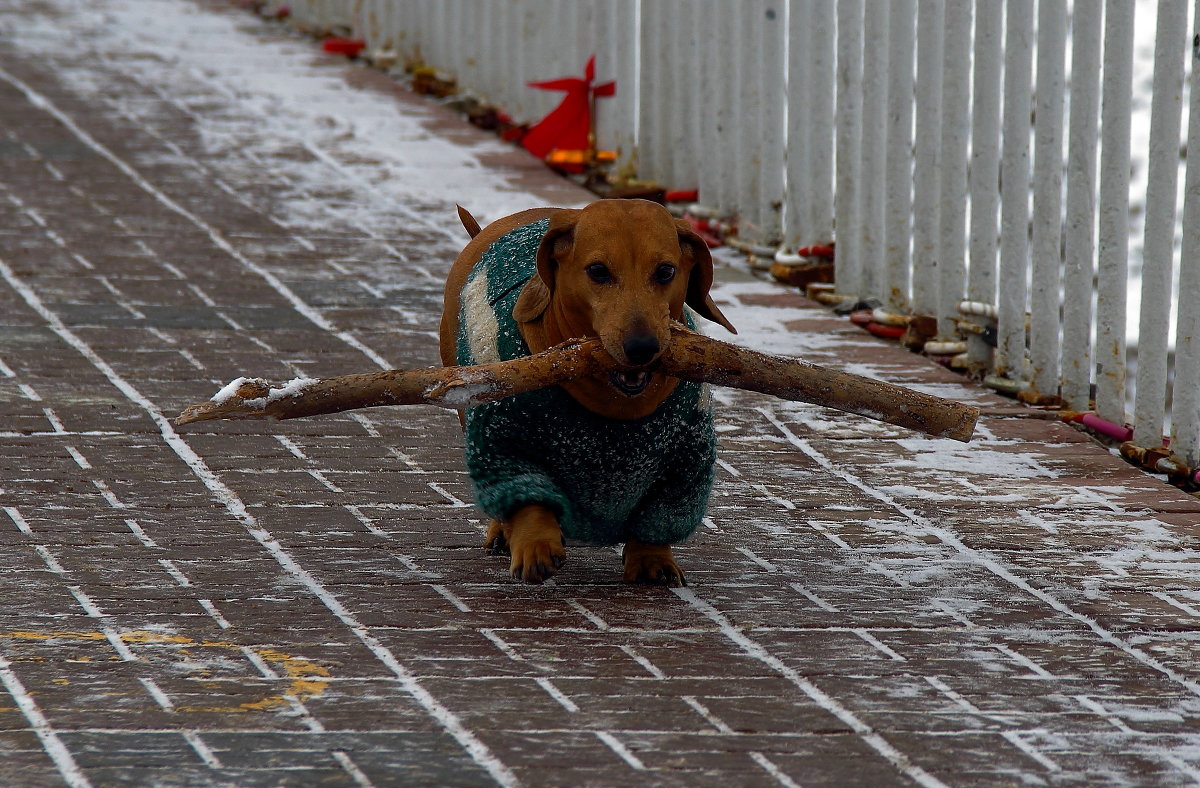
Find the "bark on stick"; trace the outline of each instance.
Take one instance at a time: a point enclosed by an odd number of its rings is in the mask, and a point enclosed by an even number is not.
[[[208,402],[187,407],[175,422],[180,425],[204,420],[256,418],[288,419],[383,405],[428,404],[460,410],[589,375],[601,374],[621,368],[595,339],[570,341],[522,359],[475,366],[383,371],[322,379],[298,380],[273,386],[263,379],[237,379]],[[656,365],[657,370],[677,378],[749,390],[837,409],[940,437],[969,442],[979,414],[976,407],[864,377],[742,348],[679,328],[674,330],[670,346]]]

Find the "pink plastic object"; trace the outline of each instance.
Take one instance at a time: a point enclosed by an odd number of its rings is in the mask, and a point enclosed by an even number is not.
[[[1092,413],[1084,413],[1078,421],[1088,428],[1122,442],[1131,440],[1133,432],[1131,428],[1115,424]]]

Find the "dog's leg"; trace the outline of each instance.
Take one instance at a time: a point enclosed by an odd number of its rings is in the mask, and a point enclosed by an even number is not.
[[[489,527],[489,544],[495,544],[495,537],[499,536],[506,543],[511,554],[510,572],[513,577],[532,583],[540,583],[548,579],[561,567],[565,560],[564,538],[556,517],[549,509],[540,505],[528,505],[516,511],[509,520],[503,523],[493,522],[493,526]]]
[[[501,521],[490,519],[484,546],[486,552],[490,555],[509,555],[508,537],[504,525]]]
[[[630,583],[652,584],[676,587],[686,586],[683,572],[676,563],[669,545],[649,544],[630,537],[623,548],[623,560],[624,564],[623,581]]]

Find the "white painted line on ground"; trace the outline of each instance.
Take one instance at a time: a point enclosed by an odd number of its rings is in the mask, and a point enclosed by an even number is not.
[[[584,605],[576,600],[572,599],[568,599],[567,604],[595,626],[598,630],[605,631],[610,630],[610,625],[600,616],[592,611]]]
[[[860,628],[852,630],[857,636],[894,661],[908,661],[905,657],[895,651],[878,639],[868,631]]]
[[[67,574],[65,569],[52,554],[47,547],[40,545],[34,545],[35,552],[36,550],[42,558],[44,562],[51,571],[57,574]]]
[[[211,600],[207,599],[198,599],[197,601],[216,622],[220,628],[225,629],[230,628],[232,625],[220,612]]]
[[[65,448],[77,465],[82,469],[89,469],[93,467],[88,460],[74,446],[66,445]]]
[[[192,583],[181,570],[176,567],[173,562],[167,559],[159,559],[159,563],[178,585],[182,587],[191,587]]]
[[[810,591],[798,583],[791,583],[790,587],[814,603],[820,608],[828,612],[838,612],[838,609],[821,597]]]
[[[32,530],[28,523],[16,507],[8,506],[4,506],[3,508],[20,532],[30,536],[34,535]]]
[[[55,434],[67,434],[65,427],[53,409],[49,408],[44,408],[43,413],[54,430]]]
[[[733,734],[736,732],[693,696],[682,696],[682,700],[702,717],[720,733],[727,734]]]
[[[618,648],[625,653],[656,679],[666,679],[666,675],[648,659],[637,651],[631,646],[622,644]]]
[[[10,661],[0,655],[0,680],[13,698],[21,712],[53,762],[60,775],[70,788],[90,788],[91,784],[81,770],[71,754],[29,693],[12,670]]]
[[[911,762],[908,756],[894,746],[851,711],[749,637],[711,604],[700,599],[691,588],[672,589],[676,595],[712,621],[726,638],[740,647],[744,653],[766,665],[785,678],[821,707],[832,714],[853,730],[864,742],[892,764],[898,771],[926,788],[944,788],[945,784],[919,766]]]
[[[368,777],[357,765],[346,752],[339,750],[332,750],[331,754],[343,769],[355,782],[355,783],[363,788],[373,788],[373,783]]]
[[[166,694],[151,677],[140,677],[139,681],[159,706],[164,710],[169,712],[173,712],[177,709],[174,704]]]
[[[148,547],[157,548],[158,546],[146,533],[135,519],[125,519],[124,522],[130,530],[138,539],[143,545]]]
[[[128,508],[112,491],[105,482],[99,479],[91,479],[92,483],[98,490],[107,503],[113,508],[120,509],[124,509]]]
[[[1024,739],[1021,732],[1013,731],[1004,731],[1000,734],[1007,740],[1031,758],[1039,763],[1049,771],[1056,772],[1061,770],[1061,767],[1053,760],[1042,753],[1035,747]]]
[[[594,735],[598,738],[632,768],[639,771],[645,771],[646,767],[642,761],[638,758],[618,740],[610,733],[603,731],[593,731]]]
[[[800,785],[794,781],[762,753],[757,751],[753,751],[749,753],[749,757],[753,760],[781,785],[787,788],[800,788]]]
[[[535,678],[535,682],[540,687],[566,710],[571,713],[575,713],[580,711],[579,707],[568,697],[563,693],[548,679],[543,677]]]
[[[1177,599],[1166,592],[1158,591],[1153,591],[1152,595],[1164,601],[1191,616],[1200,618],[1200,610]]]
[[[449,590],[444,585],[431,584],[432,589],[448,601],[461,612],[469,613],[473,610],[460,598]]]
[[[192,731],[184,731],[182,735],[184,738],[205,764],[212,769],[222,769],[224,767],[213,751],[207,745],[202,739],[198,732]]]
[[[774,572],[778,571],[774,565],[758,556],[749,549],[739,545],[736,549],[753,562],[768,572]]]

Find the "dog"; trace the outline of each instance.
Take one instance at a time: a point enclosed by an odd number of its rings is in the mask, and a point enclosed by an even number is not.
[[[683,220],[676,221],[661,204],[643,200],[606,199],[579,209],[535,208],[504,217],[483,228],[461,207],[459,216],[471,237],[447,277],[440,333],[440,356],[446,366],[496,362],[535,353],[569,339],[597,337],[622,370],[520,395],[469,410],[465,415],[466,461],[479,507],[491,518],[484,547],[493,553],[510,553],[512,577],[539,584],[553,575],[565,561],[565,538],[598,544],[623,544],[624,581],[679,586],[686,582],[670,548],[690,535],[702,520],[713,481],[716,443],[709,398],[702,386],[656,373],[651,367],[668,347],[672,323],[694,324],[688,311],[737,333],[709,296],[714,266],[706,244]]]

